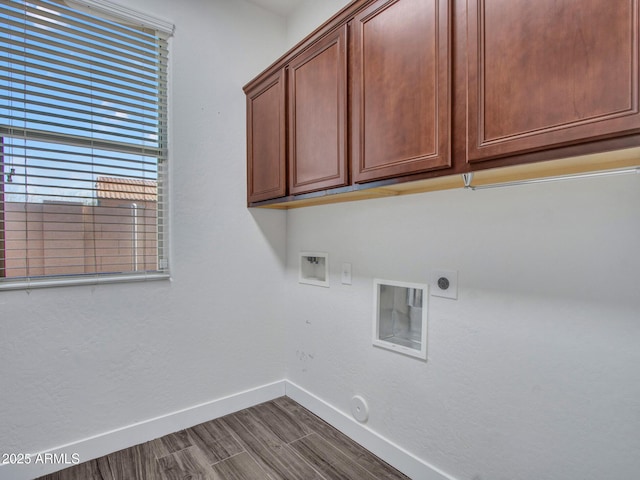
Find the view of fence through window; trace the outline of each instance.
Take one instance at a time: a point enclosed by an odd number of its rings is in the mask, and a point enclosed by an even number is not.
[[[60,0],[0,0],[0,231],[0,274],[5,280],[46,276],[148,272],[163,271],[163,193],[166,153],[166,40],[157,32],[99,15],[75,2]]]

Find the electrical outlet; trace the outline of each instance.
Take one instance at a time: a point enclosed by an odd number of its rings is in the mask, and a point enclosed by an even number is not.
[[[458,272],[453,270],[436,270],[432,272],[431,279],[431,287],[430,292],[432,296],[435,296],[453,299],[457,299],[458,289]]]

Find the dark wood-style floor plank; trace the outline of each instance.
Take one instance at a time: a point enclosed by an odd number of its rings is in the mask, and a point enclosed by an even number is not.
[[[313,468],[292,451],[271,431],[255,418],[251,411],[245,410],[222,418],[222,420],[261,467],[264,470],[276,480],[321,480],[322,478]]]
[[[203,452],[197,447],[192,446],[158,459],[159,470],[162,475],[162,480],[220,480],[220,478],[212,468]]]
[[[281,397],[273,401],[274,404],[287,411],[303,425],[316,433],[333,445],[378,479],[393,480],[412,480],[386,463],[357,443],[288,397]]]
[[[363,468],[343,454],[336,448],[332,446],[320,436],[314,433],[292,443],[291,446],[300,456],[322,474],[327,480],[378,480]]]
[[[211,465],[241,453],[245,450],[233,436],[219,419],[218,419],[198,425],[187,430],[187,432],[192,444],[199,447],[204,453]]]
[[[267,474],[247,452],[244,452],[220,462],[212,466],[212,468],[218,476],[217,479],[226,480],[255,480],[259,479],[270,480],[274,478]]]
[[[189,436],[186,430],[182,430],[172,434],[170,434],[150,442],[156,458],[160,458],[192,446]]]
[[[146,480],[161,480],[161,476],[159,470],[156,458],[151,442],[147,442],[106,456],[113,475],[113,480],[131,480],[135,479]]]
[[[102,472],[96,460],[91,460],[93,461],[84,462],[55,473],[41,477],[39,480],[99,480],[114,480],[109,467],[104,468]]]
[[[411,480],[378,458],[291,399],[282,397],[245,410],[139,445],[42,477],[39,480]]]
[[[313,432],[303,424],[296,420],[295,416],[287,410],[280,408],[272,402],[268,402],[249,408],[249,412],[253,414],[262,425],[268,426],[271,431],[280,439],[286,443],[290,443]]]
[[[115,478],[108,460],[108,456],[104,456],[95,460],[98,469],[99,475],[92,478],[90,476],[90,480],[114,480]]]

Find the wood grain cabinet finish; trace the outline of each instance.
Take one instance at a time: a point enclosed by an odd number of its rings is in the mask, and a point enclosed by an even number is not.
[[[467,50],[468,72],[468,133],[467,161],[476,162],[566,145],[636,133],[640,132],[639,95],[639,0],[469,0],[468,5],[468,41]]]
[[[284,70],[281,70],[259,82],[246,92],[247,100],[247,190],[249,203],[281,197],[286,194],[286,95]]]
[[[373,3],[355,16],[353,23],[352,96],[351,102],[352,128],[352,161],[354,182],[363,182],[416,173],[450,166],[450,98],[451,94],[450,75],[450,12],[448,0],[382,0]]]
[[[400,183],[460,173],[591,154],[638,146],[640,135],[640,0],[356,0],[349,4],[244,87],[247,95],[248,205],[263,206],[347,195]]]
[[[289,145],[289,190],[291,194],[298,194],[347,185],[348,181],[346,132],[347,125],[347,28],[345,24],[333,32],[327,35],[291,61],[288,67],[288,91],[289,113],[288,125]]]

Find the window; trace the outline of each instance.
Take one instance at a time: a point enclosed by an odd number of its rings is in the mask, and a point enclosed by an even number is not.
[[[167,207],[167,40],[173,26],[101,0],[0,0],[0,211],[0,288],[24,288],[62,284],[164,278],[168,277]]]

